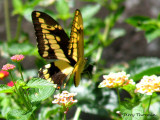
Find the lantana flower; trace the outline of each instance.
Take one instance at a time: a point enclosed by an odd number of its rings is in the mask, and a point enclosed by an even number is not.
[[[2,70],[5,71],[13,70],[15,67],[15,65],[11,64],[5,64],[7,65],[3,65]]]
[[[23,60],[24,58],[24,56],[22,55],[15,55],[11,57],[11,60],[14,62],[19,62]]]
[[[9,74],[9,72],[1,70],[0,73],[0,79],[3,80],[3,78],[7,77]]]
[[[129,79],[130,75],[129,74],[125,74],[127,73],[123,71],[122,72],[114,73],[110,73],[107,75],[103,75],[104,80],[100,83],[99,88],[106,87],[111,88],[122,87],[129,84],[133,84],[134,85],[135,84],[132,79]]]
[[[139,83],[136,84],[136,88],[135,92],[137,93],[137,92],[142,94],[151,95],[152,95],[153,92],[160,92],[160,77],[156,76],[157,75],[154,75],[150,76],[144,76]]]
[[[77,100],[75,100],[74,101],[73,96],[77,95],[77,93],[70,93],[67,91],[62,91],[62,93],[60,94],[54,95],[55,100],[51,102],[54,104],[58,104],[62,106],[63,106],[64,110],[64,114],[65,112],[66,114],[69,109],[70,106],[71,108],[71,105],[74,105],[72,104],[77,102]]]
[[[7,86],[13,87],[14,85],[13,81],[9,81],[11,82],[7,83]]]

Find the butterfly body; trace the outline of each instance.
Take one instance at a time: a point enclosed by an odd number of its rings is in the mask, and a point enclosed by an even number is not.
[[[81,76],[80,78],[82,72],[85,65],[86,60],[84,58],[84,50],[83,29],[83,23],[82,16],[79,10],[75,10],[75,16],[73,20],[73,24],[72,25],[70,39],[67,35],[61,26],[52,18],[48,15],[42,12],[37,11],[33,11],[32,16],[32,18],[34,26],[36,33],[38,45],[38,51],[41,57],[52,60],[55,59],[54,61],[46,65],[39,70],[39,77],[43,78],[58,85],[59,88],[62,84],[63,84],[65,80],[70,78],[70,76],[74,76],[74,82],[75,86],[78,86],[80,81]]]

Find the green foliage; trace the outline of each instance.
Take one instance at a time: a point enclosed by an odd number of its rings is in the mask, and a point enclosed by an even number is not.
[[[7,118],[7,120],[28,120],[32,114],[35,109],[34,107],[34,109],[27,112],[23,110],[20,110],[14,109],[8,113]]]
[[[145,36],[148,42],[148,43],[159,37],[160,37],[160,32],[159,34],[160,28],[160,24],[159,19],[154,19],[144,16],[134,16],[129,18],[125,21],[128,23],[132,25],[141,30],[145,31]]]
[[[61,107],[57,105],[51,106],[51,105],[47,107],[45,107],[45,106],[41,108],[41,109],[40,113],[42,114],[40,114],[38,119],[41,120],[49,119],[54,118],[55,119],[59,119],[60,116],[58,114],[60,111]]]
[[[22,43],[16,44],[18,43],[13,43],[7,47],[10,47],[8,48],[8,52],[13,55],[16,54],[21,54],[26,55],[31,54],[29,55],[34,55],[35,51],[36,50],[34,46],[28,43]]]
[[[58,15],[60,16],[57,16],[63,20],[67,20],[70,16],[69,10],[69,6],[67,2],[68,1],[62,0],[58,0],[56,3],[56,10],[58,11]]]
[[[13,88],[6,85],[0,84],[0,93],[8,93],[13,92]]]
[[[33,102],[39,102],[46,99],[51,96],[54,92],[56,87],[56,85],[49,82],[45,80],[38,78],[34,78],[32,79],[27,83],[27,87],[32,88],[30,89],[29,90],[29,97],[31,101],[31,102],[35,103]]]
[[[136,81],[140,80],[144,75],[147,75],[160,74],[160,60],[159,58],[151,57],[150,58],[144,57],[140,57],[142,58],[138,58],[135,60],[131,61],[129,65],[130,65],[130,66],[127,71],[129,72],[127,73],[130,73],[132,79],[134,79]]]
[[[122,115],[123,120],[129,120],[127,119],[132,120],[138,120],[136,119],[140,120],[143,120],[144,118],[143,114],[144,116],[144,111],[142,105],[140,104],[133,107],[128,104],[124,104],[124,106],[123,104],[120,108],[122,112],[123,110]]]

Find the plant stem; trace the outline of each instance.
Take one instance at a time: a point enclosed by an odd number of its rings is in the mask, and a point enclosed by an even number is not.
[[[103,46],[105,45],[105,41],[108,40],[109,33],[110,31],[110,26],[109,28],[110,25],[109,24],[110,22],[106,23],[105,24],[105,28],[103,33],[103,37],[101,41],[102,43],[102,45],[98,48],[98,52],[96,56],[96,61],[95,59],[96,64],[99,62],[101,58],[103,50]],[[95,65],[93,69],[93,74],[95,74],[97,70],[97,65],[96,65]]]
[[[19,71],[21,75],[22,80],[24,81],[23,75],[22,72],[21,66],[20,62],[17,62],[19,70]]]
[[[151,104],[152,96],[152,94],[150,97],[148,106],[146,114],[147,113],[148,115],[150,106]]]
[[[27,95],[26,94],[27,97],[27,101],[26,99],[24,95],[25,95],[23,90],[24,89],[19,87],[19,90],[17,87],[15,83],[15,81],[12,75],[11,71],[9,71],[9,73],[14,84],[17,95],[21,98],[24,103],[24,104],[27,109],[28,110],[32,110],[32,107],[29,100]],[[33,120],[35,120],[35,118],[33,114],[31,115],[32,119]]]
[[[14,84],[15,88],[17,94],[19,95],[17,87],[15,83],[15,81],[12,75],[12,72],[10,70],[8,71],[11,78]]]
[[[81,107],[78,107],[77,109],[74,117],[73,120],[78,120],[81,112]]]
[[[62,120],[66,120],[66,113],[64,113],[64,119]]]
[[[9,11],[8,2],[8,0],[4,0],[4,9],[5,19],[6,33],[6,37],[8,42],[11,41],[11,37],[10,26]]]
[[[119,107],[119,111],[120,109],[120,102],[121,104],[120,98],[119,89],[117,87],[116,89],[118,96],[118,100],[119,106],[118,104]]]
[[[17,28],[16,33],[15,40],[18,41],[21,31],[21,28],[23,16],[21,15],[20,14],[17,20]]]

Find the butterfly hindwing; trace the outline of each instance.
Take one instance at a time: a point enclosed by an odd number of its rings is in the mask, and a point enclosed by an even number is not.
[[[39,73],[39,77],[40,77],[49,81],[50,82],[54,83],[55,85],[56,83],[59,88],[63,83],[64,81],[73,70],[73,66],[71,66],[68,62],[60,60],[56,60],[58,61],[51,62],[51,63],[46,65],[42,68],[40,69]]]

